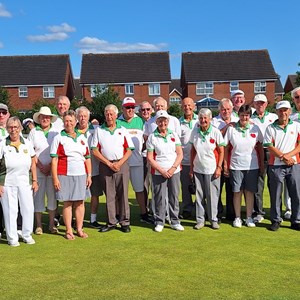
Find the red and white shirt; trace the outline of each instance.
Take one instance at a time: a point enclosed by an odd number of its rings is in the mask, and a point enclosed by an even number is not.
[[[50,157],[58,157],[58,167],[57,171],[58,175],[65,175],[78,176],[86,174],[85,163],[84,163],[87,158],[90,158],[89,147],[86,139],[83,135],[76,131],[76,136],[77,137],[73,138],[66,133],[63,129],[61,133],[55,136],[51,146],[50,153]]]

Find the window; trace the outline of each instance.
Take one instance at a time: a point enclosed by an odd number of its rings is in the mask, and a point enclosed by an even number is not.
[[[19,87],[18,91],[19,93],[19,97],[22,98],[28,97],[28,88],[23,86],[24,87]]]
[[[180,104],[181,102],[181,98],[180,97],[172,96],[174,97],[170,97],[169,100],[170,104]]]
[[[160,95],[160,84],[156,83],[152,84],[149,84],[149,95]]]
[[[132,84],[125,84],[125,94],[128,95],[133,95],[134,93],[134,85]]]
[[[96,85],[92,85],[90,89],[91,93],[91,97],[96,97],[97,94],[101,94],[107,90],[108,88],[109,87],[105,84],[100,84]]]
[[[230,92],[232,92],[239,89],[239,82],[235,81],[231,81],[233,82],[230,82]]]
[[[266,92],[266,82],[264,81],[258,81],[260,82],[255,82],[254,85],[254,92],[257,93],[262,93]]]
[[[55,98],[55,91],[54,86],[44,86],[43,89],[43,98]]]
[[[196,94],[199,95],[206,95],[213,94],[213,83],[211,82],[203,82],[196,84]]]

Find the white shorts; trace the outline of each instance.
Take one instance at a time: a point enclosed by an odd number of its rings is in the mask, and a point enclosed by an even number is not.
[[[34,194],[34,211],[37,212],[44,212],[45,210],[45,196],[47,196],[47,206],[48,210],[55,210],[57,206],[57,203],[55,195],[55,190],[53,184],[52,177],[50,176],[46,176],[42,174],[39,174],[38,179],[38,183],[39,187],[38,191]]]
[[[134,191],[137,192],[143,192],[144,190],[144,170],[143,165],[139,166],[130,166],[130,180]]]

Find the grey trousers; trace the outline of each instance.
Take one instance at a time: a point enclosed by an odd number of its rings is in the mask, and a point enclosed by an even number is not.
[[[286,185],[289,195],[291,199],[291,209],[292,213],[291,218],[291,223],[300,223],[300,164],[296,164],[292,166],[269,166],[268,170],[269,182],[269,190],[271,203],[270,214],[270,218],[272,223],[281,221],[281,197],[284,180],[286,181]]]
[[[106,204],[108,220],[107,225],[110,226],[115,226],[118,222],[122,225],[130,225],[130,212],[128,198],[129,172],[129,167],[127,161],[123,164],[119,172],[114,172],[106,165],[100,162],[99,167],[101,184],[102,184],[106,198]],[[120,216],[118,221],[116,215]]]
[[[207,215],[209,222],[218,221],[217,215],[218,211],[218,205],[220,190],[220,177],[214,178],[212,174],[201,174],[195,172],[196,194],[196,219],[197,223],[205,223],[205,211]]]
[[[166,210],[167,204],[169,208],[169,216],[171,224],[174,225],[179,223],[179,198],[178,200],[180,185],[180,173],[176,173],[170,178],[165,178],[160,175],[152,175],[153,189],[153,197],[155,204],[155,208],[154,215],[155,225],[165,225]],[[166,202],[166,198],[168,195],[168,205]]]
[[[192,214],[193,208],[194,207],[192,197],[188,189],[189,184],[193,183],[189,175],[190,167],[189,165],[182,165],[182,169],[180,173],[181,188],[182,196],[182,212],[186,212],[187,213]]]

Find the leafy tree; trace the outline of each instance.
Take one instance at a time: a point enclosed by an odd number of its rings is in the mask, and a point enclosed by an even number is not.
[[[295,82],[297,86],[300,86],[300,71],[297,71],[296,74],[297,74],[296,81]],[[299,68],[300,67],[300,63],[298,63]]]
[[[84,101],[80,104],[85,106],[90,110],[91,114],[91,119],[95,118],[96,119],[98,120],[101,125],[105,120],[104,113],[104,111],[105,107],[109,104],[113,104],[117,106],[117,107],[121,112],[121,101],[118,93],[114,91],[114,90],[110,85],[105,91],[104,90],[97,87],[94,92],[95,96],[92,101],[82,100]]]
[[[181,117],[183,113],[181,109],[181,106],[179,104],[175,103],[174,103],[170,105],[168,111],[169,114],[177,118]]]
[[[50,102],[44,99],[41,99],[37,101],[33,104],[32,111],[30,112],[33,116],[34,113],[39,111],[42,106],[46,106],[49,107],[52,113],[56,113],[56,111],[55,104],[49,103]]]

